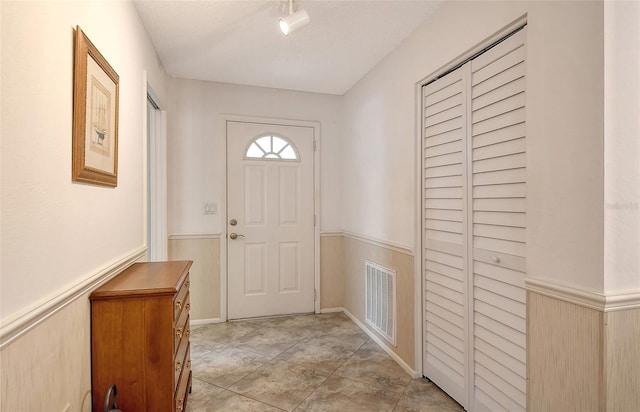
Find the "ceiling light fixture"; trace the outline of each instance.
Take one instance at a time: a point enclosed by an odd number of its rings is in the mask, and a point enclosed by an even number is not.
[[[289,0],[289,15],[285,17],[279,18],[279,26],[283,34],[287,36],[292,32],[301,27],[309,23],[310,19],[309,15],[304,9],[293,12],[293,0]]]

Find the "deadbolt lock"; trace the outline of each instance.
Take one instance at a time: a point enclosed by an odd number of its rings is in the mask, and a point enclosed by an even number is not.
[[[235,219],[231,219],[229,223],[230,223],[231,226],[236,226],[237,224],[237,220]]]

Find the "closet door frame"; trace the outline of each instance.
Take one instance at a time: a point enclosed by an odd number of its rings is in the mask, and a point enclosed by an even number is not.
[[[480,53],[503,38],[527,25],[527,15],[525,14],[499,30],[492,35],[449,62],[443,65],[419,81],[415,83],[415,172],[416,192],[415,217],[415,244],[416,256],[414,260],[414,284],[420,287],[420,291],[414,295],[415,361],[415,371],[418,376],[426,376],[423,367],[424,345],[424,310],[423,306],[425,285],[424,280],[424,247],[423,236],[425,228],[424,203],[425,178],[424,173],[424,152],[425,148],[423,133],[424,129],[423,102],[423,86],[452,71],[461,66],[471,58]],[[473,385],[469,385],[469,401],[473,402]],[[473,373],[470,373],[470,380],[473,379]]]

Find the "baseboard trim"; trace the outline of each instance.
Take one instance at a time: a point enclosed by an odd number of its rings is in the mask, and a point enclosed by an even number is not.
[[[383,340],[378,337],[371,331],[350,312],[346,308],[342,308],[343,313],[347,316],[364,332],[373,340],[397,363],[414,379],[422,377],[421,373],[417,372],[411,367],[385,344]]]
[[[333,308],[321,308],[320,310],[320,314],[345,312],[345,309],[342,307],[335,307]]]
[[[200,319],[190,320],[190,325],[200,325],[211,324],[222,323],[223,321],[219,318],[209,318],[207,319]]]
[[[110,279],[130,266],[145,256],[147,252],[147,248],[143,247],[117,261],[111,265],[92,275],[59,294],[47,299],[41,303],[36,304],[21,315],[9,321],[0,327],[0,349],[4,347],[65,307],[82,295]]]
[[[640,291],[634,291],[626,293],[610,293],[606,294],[578,289],[568,285],[536,278],[527,277],[525,280],[527,290],[533,292],[585,307],[605,312],[640,308]]]

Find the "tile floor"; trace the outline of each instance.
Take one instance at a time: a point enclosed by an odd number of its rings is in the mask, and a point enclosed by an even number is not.
[[[193,376],[192,394],[188,398],[187,412],[216,411],[274,411],[337,411],[344,412],[367,411],[463,411],[462,407],[426,379],[413,379],[353,322],[342,313],[306,315],[250,320],[208,325],[191,328],[191,352]]]

